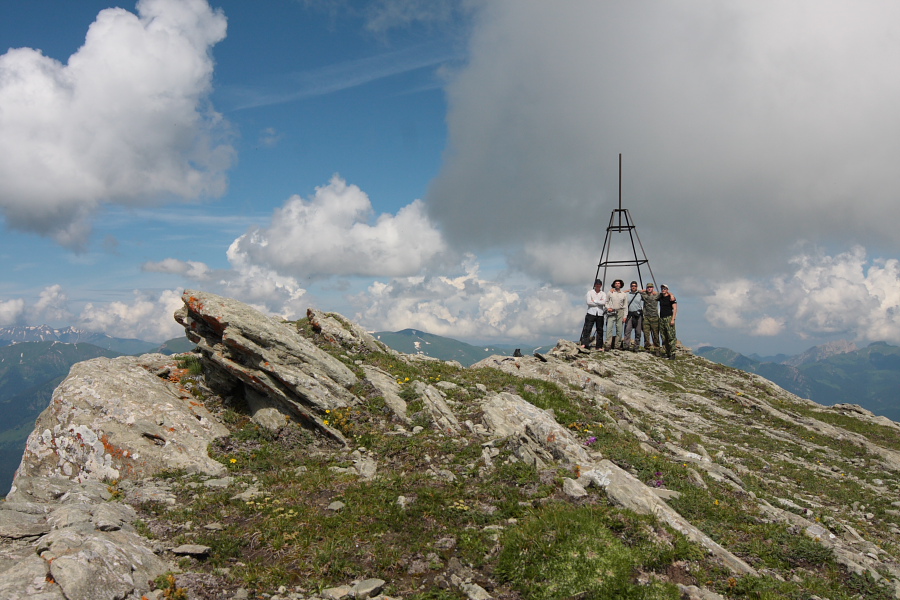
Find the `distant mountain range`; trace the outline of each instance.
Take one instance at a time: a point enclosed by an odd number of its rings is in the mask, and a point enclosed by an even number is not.
[[[877,341],[864,348],[857,348],[852,342],[842,341],[814,347],[796,356],[756,357],[743,355],[726,348],[707,346],[695,349],[693,353],[718,363],[761,375],[800,397],[811,399],[820,404],[852,403],[857,404],[875,413],[900,422],[900,347]]]
[[[21,342],[59,342],[75,344],[89,344],[124,355],[139,354],[156,351],[160,347],[159,343],[147,342],[142,340],[115,338],[102,333],[95,333],[77,329],[71,326],[64,328],[53,328],[46,325],[40,326],[24,326],[0,328],[0,347]]]
[[[449,338],[426,333],[415,329],[406,329],[398,332],[374,332],[374,337],[393,349],[408,354],[419,354],[443,360],[456,360],[464,366],[468,366],[492,355],[512,355],[517,348],[521,350],[523,354],[530,354],[543,348],[547,350],[555,346],[555,343],[542,346],[538,346],[522,344],[514,345],[497,345],[475,346]]]

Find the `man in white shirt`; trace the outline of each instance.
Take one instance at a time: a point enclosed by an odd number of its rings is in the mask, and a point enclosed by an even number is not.
[[[602,281],[598,279],[594,282],[593,289],[589,290],[586,295],[587,311],[580,339],[581,346],[587,349],[590,345],[591,333],[594,328],[596,328],[596,349],[602,351],[603,347],[603,328],[605,309],[607,298],[602,286]]]

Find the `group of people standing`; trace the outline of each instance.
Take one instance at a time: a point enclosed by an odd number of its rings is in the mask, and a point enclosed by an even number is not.
[[[677,313],[677,301],[666,285],[661,285],[658,294],[653,283],[648,283],[645,289],[638,289],[637,281],[632,281],[628,291],[623,291],[624,281],[620,279],[615,280],[608,294],[603,291],[603,282],[597,278],[592,289],[587,292],[586,301],[588,308],[580,340],[581,345],[585,348],[590,348],[592,330],[596,329],[596,350],[604,351],[604,321],[606,325],[607,347],[611,349],[630,349],[636,352],[641,346],[641,337],[643,332],[645,349],[659,353],[662,346],[670,360],[675,358],[676,337],[675,324]]]

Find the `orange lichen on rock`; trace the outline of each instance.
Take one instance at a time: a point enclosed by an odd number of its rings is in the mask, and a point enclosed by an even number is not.
[[[101,436],[100,440],[104,447],[105,451],[109,454],[114,458],[120,459],[127,458],[128,454],[128,451],[114,446],[109,440],[106,434]]]
[[[204,308],[204,304],[199,299],[194,296],[190,296],[187,300],[188,307],[195,312],[201,312]]]

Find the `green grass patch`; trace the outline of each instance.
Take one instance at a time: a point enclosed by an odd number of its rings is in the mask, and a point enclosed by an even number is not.
[[[578,507],[561,503],[555,503],[527,516],[517,527],[509,529],[502,537],[503,548],[498,559],[496,574],[525,597],[536,600],[567,598],[677,599],[681,596],[676,585],[653,579],[652,573],[680,559],[697,557],[691,546],[678,540],[678,535],[661,527],[651,518],[598,506]],[[640,583],[635,576],[640,572],[648,572],[650,576]]]

